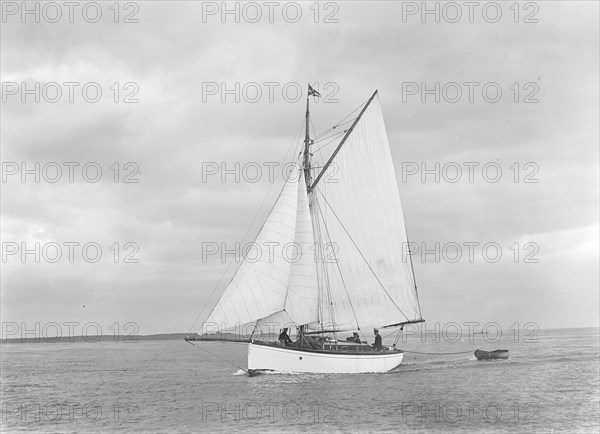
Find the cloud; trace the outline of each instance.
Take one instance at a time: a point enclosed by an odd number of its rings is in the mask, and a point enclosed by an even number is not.
[[[379,89],[410,238],[417,243],[498,242],[509,255],[514,242],[539,244],[539,263],[416,262],[423,311],[428,319],[470,319],[476,311],[482,320],[495,318],[538,321],[548,327],[597,325],[598,311],[584,306],[598,305],[593,242],[598,240],[598,52],[597,3],[572,7],[556,3],[540,5],[539,24],[514,23],[508,14],[499,22],[421,23],[418,16],[403,23],[401,3],[339,3],[338,23],[314,22],[313,12],[305,7],[302,21],[292,24],[276,14],[274,23],[222,22],[218,16],[203,22],[201,3],[140,3],[139,24],[113,23],[110,14],[100,22],[21,23],[19,18],[2,24],[2,81],[42,85],[56,81],[66,93],[65,82],[78,82],[74,101],[21,103],[18,94],[2,104],[2,161],[33,168],[55,162],[65,169],[59,182],[34,181],[31,173],[22,184],[19,172],[2,184],[2,241],[31,243],[96,242],[103,248],[103,260],[91,264],[79,255],[75,263],[21,262],[16,255],[2,265],[2,314],[5,321],[96,321],[104,325],[132,321],[140,324],[140,333],[187,331],[228,265],[216,260],[202,261],[202,242],[240,242],[250,225],[248,240],[258,231],[282,185],[281,172],[273,183],[264,175],[256,182],[221,180],[222,169],[293,160],[301,142],[305,100],[292,101],[282,93],[285,84],[330,83],[333,102],[312,102],[312,122],[317,133],[331,127]],[[435,165],[479,163],[472,183],[465,172],[458,183],[412,175],[403,180],[406,162],[433,169]],[[407,82],[435,86],[458,82],[464,94],[457,103],[405,94]],[[255,82],[263,93],[257,103],[240,96],[202,93],[207,82],[234,89]],[[85,102],[80,89],[89,82],[98,83],[103,93],[99,103]],[[495,105],[482,98],[481,87],[496,82],[504,94]],[[103,174],[96,184],[85,180],[82,170],[87,162],[100,166]],[[480,169],[489,162],[503,169],[498,183],[485,180]],[[126,242],[137,244],[139,263],[122,263]],[[468,101],[466,82],[479,82],[473,103]],[[74,183],[68,180],[64,162],[76,162]],[[220,172],[207,177],[207,165],[215,163]],[[323,160],[333,149],[333,144],[314,157]],[[267,82],[278,83],[269,102]],[[115,264],[113,244],[119,242],[120,260]],[[521,102],[533,90],[538,103]],[[137,103],[122,102],[134,90]],[[523,182],[528,174],[540,182]],[[130,174],[138,183],[123,182]],[[226,271],[225,283],[236,266]]]

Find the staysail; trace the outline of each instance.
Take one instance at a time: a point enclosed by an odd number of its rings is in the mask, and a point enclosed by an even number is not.
[[[254,251],[249,252],[228,287],[203,325],[201,334],[233,329],[249,331],[244,325],[261,321],[269,329],[278,332],[280,328],[290,324],[306,324],[318,321],[318,288],[314,257],[314,239],[303,170],[295,169],[286,183],[279,197],[254,243]]]

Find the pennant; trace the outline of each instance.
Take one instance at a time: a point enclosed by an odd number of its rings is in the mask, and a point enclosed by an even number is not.
[[[311,85],[309,83],[308,88],[308,96],[310,96],[321,97],[320,93],[314,89],[313,89]]]

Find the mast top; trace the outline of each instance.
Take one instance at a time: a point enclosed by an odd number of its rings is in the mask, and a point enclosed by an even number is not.
[[[307,192],[310,192],[310,186],[312,181],[311,174],[311,161],[310,146],[313,142],[310,138],[310,110],[309,106],[310,96],[321,97],[320,93],[313,88],[310,84],[308,84],[307,99],[306,105],[305,124],[305,137],[304,144],[303,167]]]

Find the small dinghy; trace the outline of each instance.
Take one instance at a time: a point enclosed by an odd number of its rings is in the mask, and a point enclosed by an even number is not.
[[[485,351],[477,349],[474,353],[475,357],[479,360],[489,360],[504,359],[508,359],[509,354],[509,350],[503,350]]]

